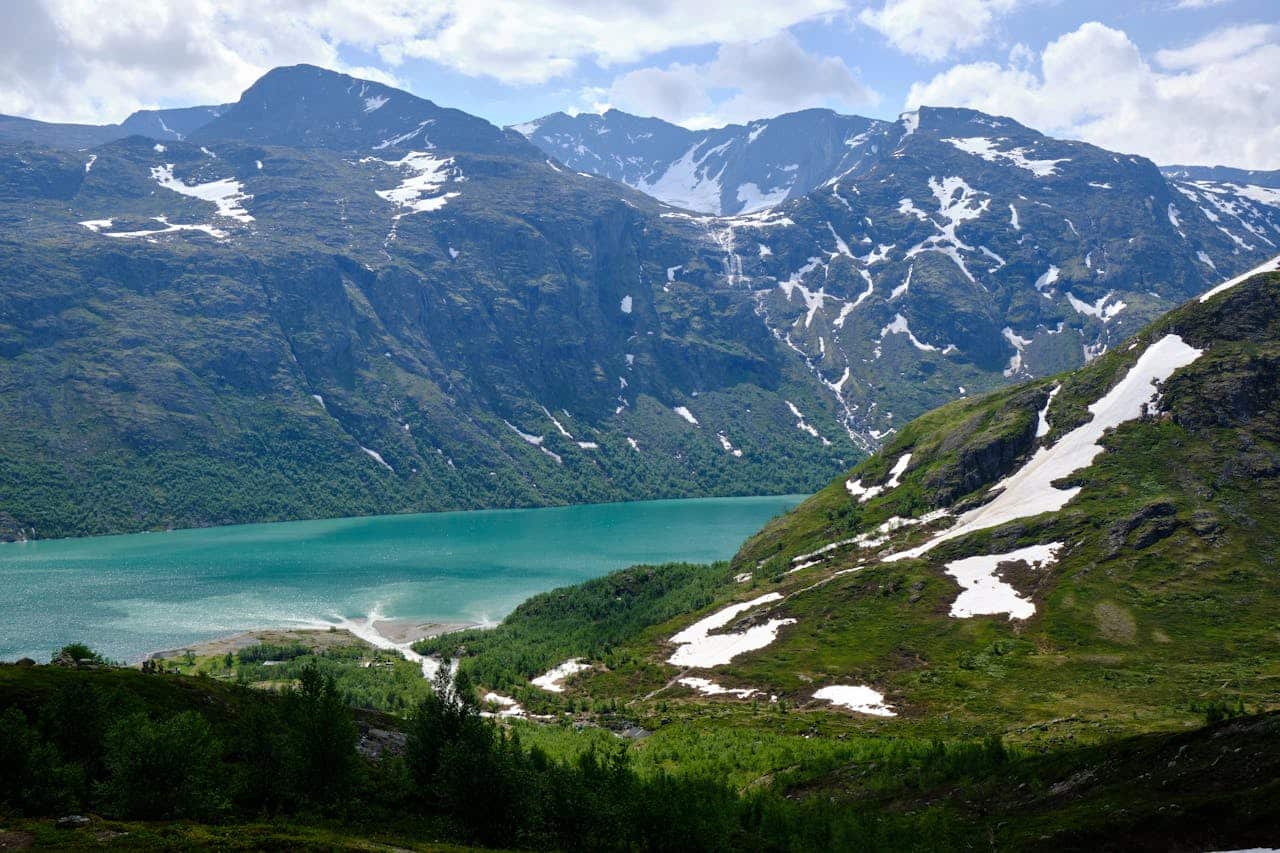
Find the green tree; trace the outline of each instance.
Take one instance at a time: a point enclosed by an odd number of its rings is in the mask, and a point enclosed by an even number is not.
[[[56,662],[59,658],[66,657],[74,661],[84,661],[101,662],[102,658],[86,644],[82,642],[74,642],[65,645],[51,656],[51,660]]]
[[[75,768],[62,764],[55,748],[40,738],[37,731],[29,725],[24,714],[18,708],[9,708],[0,713],[0,806],[27,813],[38,814],[74,807]]]
[[[356,772],[358,731],[349,708],[345,705],[332,678],[313,665],[309,665],[300,672],[298,688],[285,695],[284,718],[287,729],[291,754],[293,787],[304,798],[318,804],[329,804],[344,797],[353,786]]]
[[[88,784],[105,776],[104,754],[107,732],[118,719],[140,709],[141,704],[135,696],[118,690],[104,690],[82,677],[63,682],[42,706],[38,715],[39,725],[45,740],[57,747],[65,763],[79,765],[82,769],[83,788],[78,792],[79,799],[88,800],[90,793]]]
[[[247,703],[243,714],[236,719],[231,751],[239,758],[235,797],[237,805],[246,813],[271,815],[286,811],[296,805],[298,798],[293,786],[290,737],[277,702],[269,701]]]
[[[204,716],[188,711],[155,723],[142,713],[135,713],[117,722],[107,733],[105,759],[108,775],[100,787],[100,801],[108,813],[128,818],[161,819],[181,817],[209,818],[226,808],[220,761],[221,747]]]

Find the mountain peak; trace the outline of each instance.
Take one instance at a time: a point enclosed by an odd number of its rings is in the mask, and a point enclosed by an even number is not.
[[[531,158],[538,153],[516,135],[459,110],[441,107],[433,102],[389,85],[306,64],[274,68],[250,86],[236,103],[192,136],[201,141],[238,141],[305,148],[324,148],[348,151],[434,149],[457,152],[513,155]]]
[[[542,150],[574,168],[617,180],[673,205],[705,213],[734,214],[755,211],[807,193],[831,176],[851,169],[858,156],[856,148],[879,122],[856,116],[844,116],[827,109],[815,108],[718,128],[696,131],[657,118],[641,117],[611,108],[602,115],[557,113],[514,127]]]

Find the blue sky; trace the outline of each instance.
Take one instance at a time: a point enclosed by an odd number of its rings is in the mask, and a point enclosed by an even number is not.
[[[702,0],[697,4],[676,0],[311,0],[266,4],[249,0],[13,0],[0,8],[0,112],[64,121],[116,122],[135,108],[229,101],[266,70],[277,65],[309,62],[381,80],[506,125],[558,110],[597,110],[612,106],[701,128],[818,105],[887,119],[918,103],[969,106],[1012,116],[1047,133],[1080,139],[1165,162],[1222,163],[1258,168],[1280,169],[1280,3],[1275,0],[792,0]]]
[[[856,21],[856,14],[801,23],[788,29],[806,50],[820,55],[840,57],[880,98],[877,102],[852,105],[847,111],[878,118],[895,118],[902,110],[911,84],[928,79],[957,62],[1007,61],[1010,50],[1019,43],[1038,53],[1051,41],[1091,20],[1125,32],[1144,54],[1192,43],[1210,32],[1234,25],[1265,23],[1280,24],[1280,3],[1273,0],[1240,0],[1179,9],[1173,0],[1047,0],[1026,3],[1000,19],[983,45],[957,50],[949,59],[938,61],[910,55],[894,47],[881,33]],[[537,85],[508,85],[489,77],[472,77],[430,61],[409,61],[395,71],[396,77],[415,93],[507,125],[559,110],[590,109],[592,101],[581,96],[584,89],[609,87],[614,79],[638,68],[667,67],[674,63],[703,64],[715,58],[717,44],[665,50],[634,63],[601,68],[595,61],[584,61],[572,75]],[[343,56],[353,66],[377,65],[377,56],[352,50]],[[876,4],[853,4],[855,10]]]

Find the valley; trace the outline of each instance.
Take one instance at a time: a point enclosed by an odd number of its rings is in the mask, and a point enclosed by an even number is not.
[[[703,130],[606,108],[500,125],[376,80],[302,63],[270,69],[230,103],[137,110],[122,122],[92,126],[0,115],[0,661],[0,790],[0,845],[62,849],[1185,850],[1269,849],[1280,833],[1280,172],[1157,162],[1039,131],[1005,115],[931,105],[876,119],[813,107]]]

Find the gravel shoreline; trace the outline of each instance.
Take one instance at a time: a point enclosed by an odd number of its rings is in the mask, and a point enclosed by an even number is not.
[[[374,644],[343,627],[336,625],[331,627],[273,628],[244,631],[196,643],[150,653],[145,660],[161,660],[179,657],[190,651],[198,657],[226,655],[262,643],[281,645],[300,643],[316,649],[359,643]],[[447,622],[406,619],[382,619],[373,621],[371,626],[376,633],[394,645],[407,645],[419,640],[480,626],[477,622]]]

